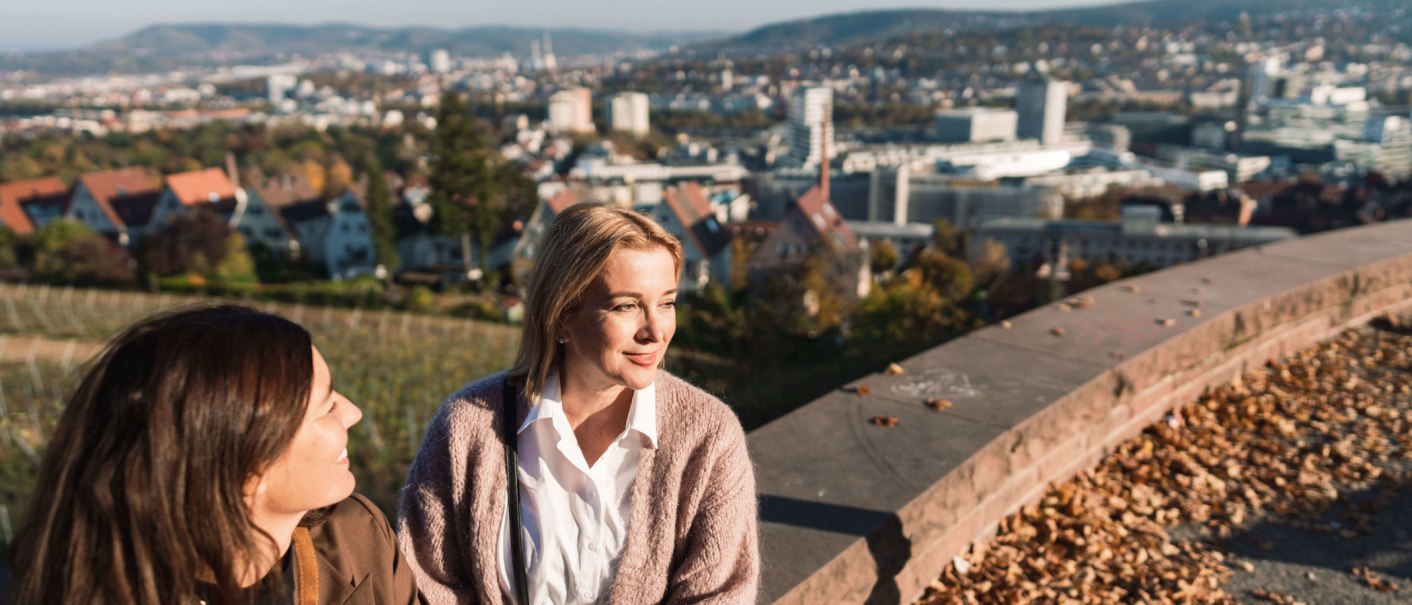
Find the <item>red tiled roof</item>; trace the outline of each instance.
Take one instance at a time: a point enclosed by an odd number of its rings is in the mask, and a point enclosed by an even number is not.
[[[166,179],[167,186],[184,206],[202,205],[235,198],[235,187],[227,177],[224,171],[218,168],[210,168],[203,170],[170,175]]]
[[[157,186],[158,179],[143,168],[134,167],[123,169],[89,173],[79,177],[79,185],[88,191],[98,205],[105,213],[112,223],[120,229],[127,225],[111,205],[112,198],[119,196],[141,195],[160,190]]]
[[[37,179],[0,183],[0,222],[17,234],[28,234],[34,232],[34,225],[22,207],[22,202],[33,198],[50,197],[66,193],[67,189],[57,177],[46,177]]]
[[[565,188],[551,197],[546,201],[555,216],[561,214],[570,207],[582,201],[584,201],[577,192],[569,188]]]
[[[729,235],[717,224],[711,211],[709,202],[702,187],[693,180],[679,186],[667,188],[664,192],[663,201],[684,227],[687,234],[693,241],[698,250],[709,256],[713,256],[729,242]]]
[[[849,248],[856,247],[857,243],[856,237],[846,225],[843,219],[817,186],[808,191],[796,201],[797,210],[805,217],[807,223],[820,237],[831,236]]]

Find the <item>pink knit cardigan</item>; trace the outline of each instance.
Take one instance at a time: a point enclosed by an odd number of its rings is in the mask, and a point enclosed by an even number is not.
[[[745,434],[733,412],[716,398],[667,373],[659,372],[656,382],[658,446],[645,445],[631,496],[632,509],[624,551],[616,562],[608,603],[755,603],[760,565],[754,472],[747,454]],[[507,502],[503,444],[500,437],[503,375],[496,375],[470,385],[448,399],[433,419],[407,478],[399,515],[399,543],[417,577],[418,585],[431,603],[508,603],[498,581],[497,544]],[[520,396],[517,425],[526,417],[527,406]]]

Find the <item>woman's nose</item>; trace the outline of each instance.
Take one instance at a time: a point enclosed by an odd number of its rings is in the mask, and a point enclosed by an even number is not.
[[[345,426],[350,427],[359,422],[363,416],[363,413],[360,407],[350,401],[347,401],[347,412],[345,418]]]

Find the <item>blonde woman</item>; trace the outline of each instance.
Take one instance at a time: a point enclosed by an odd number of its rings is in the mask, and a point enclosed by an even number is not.
[[[754,478],[743,431],[733,412],[719,400],[660,369],[675,330],[677,285],[683,261],[680,243],[647,218],[597,203],[572,206],[552,225],[528,284],[522,343],[513,369],[475,382],[447,399],[433,420],[410,472],[401,505],[399,539],[429,600],[441,603],[755,603],[759,570]]]

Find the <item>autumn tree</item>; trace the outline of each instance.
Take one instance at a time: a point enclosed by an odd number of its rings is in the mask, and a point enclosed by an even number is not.
[[[144,272],[164,277],[183,274],[193,274],[214,278],[214,269],[222,263],[230,251],[229,241],[231,230],[223,219],[214,213],[199,209],[195,211],[178,214],[159,229],[143,238],[138,246],[138,260]]]
[[[88,284],[93,283],[122,285],[132,283],[135,277],[131,264],[131,256],[123,249],[99,235],[82,222],[71,219],[58,219],[38,230],[33,236],[34,254],[34,275],[40,279],[72,283]]]

